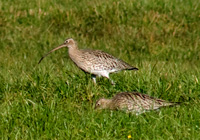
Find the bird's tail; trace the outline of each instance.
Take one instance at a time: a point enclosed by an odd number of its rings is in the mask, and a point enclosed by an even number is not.
[[[177,106],[182,104],[182,102],[167,102],[169,103],[165,103],[164,106],[170,106],[168,107],[173,106]]]
[[[135,67],[132,67],[127,70],[139,70],[139,69]]]

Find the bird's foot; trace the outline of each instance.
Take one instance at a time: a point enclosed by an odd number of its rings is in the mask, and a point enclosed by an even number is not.
[[[92,77],[92,79],[95,85],[96,85],[96,77]]]
[[[111,79],[111,84],[113,85],[117,84],[112,80]]]

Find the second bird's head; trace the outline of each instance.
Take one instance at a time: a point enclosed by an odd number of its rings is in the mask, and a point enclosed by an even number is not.
[[[95,109],[104,109],[109,108],[110,102],[112,100],[108,99],[102,98],[98,100],[97,100],[95,105]]]

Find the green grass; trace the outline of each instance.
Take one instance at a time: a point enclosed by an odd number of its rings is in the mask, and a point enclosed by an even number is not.
[[[0,124],[0,139],[7,139],[94,139],[127,139],[127,135],[131,135],[133,139],[200,139],[200,66],[200,4],[199,0],[121,0],[117,1],[111,0],[106,1],[98,0],[91,1],[87,0],[82,1],[74,0],[65,1],[63,0],[40,0],[35,2],[22,0],[1,0],[0,5]],[[67,53],[67,49],[60,50],[53,53],[43,60],[39,66],[37,63],[42,55],[63,42],[68,37],[74,38],[79,44],[80,48],[100,49],[126,61],[127,62],[139,68],[138,72],[129,71],[112,74],[111,77],[117,84],[113,87],[108,80],[104,78],[97,79],[98,84],[94,86],[90,77],[76,67],[69,58]],[[182,106],[168,108],[164,108],[159,111],[153,111],[137,116],[118,111],[111,111],[107,110],[95,111],[94,106],[96,100],[101,97],[109,98],[122,91],[136,91],[167,100],[185,102]]]

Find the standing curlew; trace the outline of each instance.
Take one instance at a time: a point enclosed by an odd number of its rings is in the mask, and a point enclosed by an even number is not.
[[[54,51],[64,47],[68,47],[68,50],[69,56],[76,65],[85,72],[92,74],[92,78],[94,82],[95,84],[96,82],[96,76],[101,76],[105,77],[109,79],[109,74],[123,70],[138,70],[138,68],[134,67],[119,59],[118,59],[111,55],[102,51],[98,50],[82,50],[78,49],[77,43],[71,38],[69,39],[68,39],[61,45],[53,49],[46,54],[40,59],[39,63],[49,54]],[[112,84],[114,84],[112,80],[111,79]]]
[[[137,115],[145,112],[146,111],[159,109],[161,107],[171,106],[179,104],[178,102],[168,102],[164,100],[154,98],[147,95],[135,92],[123,92],[115,95],[112,99],[108,99],[102,98],[96,101],[95,108],[96,109],[103,109],[120,110],[124,110],[127,112],[131,112],[137,114]]]

